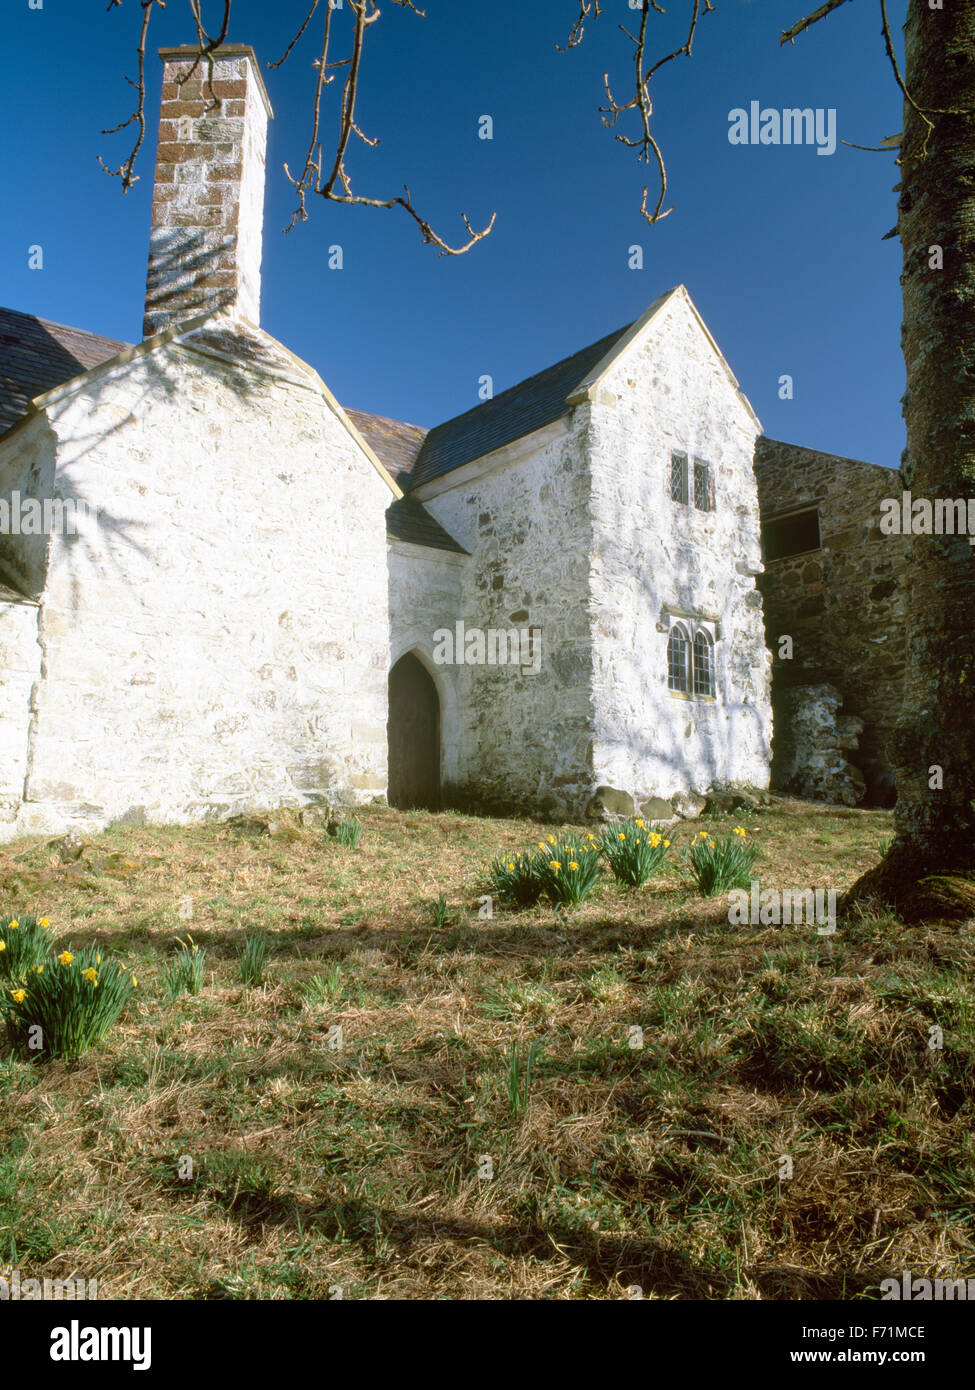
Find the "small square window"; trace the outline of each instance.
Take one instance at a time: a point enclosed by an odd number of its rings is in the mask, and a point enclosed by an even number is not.
[[[670,494],[672,500],[686,505],[689,499],[688,459],[686,455],[674,453],[671,458]]]
[[[762,527],[763,560],[769,562],[816,550],[822,548],[818,508],[810,508],[782,517],[766,521]]]
[[[711,479],[711,472],[708,464],[695,459],[694,466],[694,502],[695,508],[704,511],[712,510]]]

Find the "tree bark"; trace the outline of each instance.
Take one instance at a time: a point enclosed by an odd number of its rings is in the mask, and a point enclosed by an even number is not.
[[[901,470],[904,488],[916,499],[975,499],[975,116],[934,112],[975,110],[975,5],[969,0],[943,0],[943,9],[931,9],[927,0],[910,0],[906,26],[906,88],[934,125],[931,129],[909,100],[905,102],[898,229],[903,255],[903,348],[908,386],[902,402],[908,439]],[[975,917],[975,549],[964,536],[914,534],[911,539],[907,585],[908,640],[904,703],[892,754],[898,797],[895,810],[896,840],[883,863],[853,886],[847,902],[874,896],[892,904],[910,919]],[[939,246],[944,267],[935,268]]]

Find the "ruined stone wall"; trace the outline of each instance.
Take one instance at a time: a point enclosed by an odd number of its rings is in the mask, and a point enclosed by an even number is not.
[[[592,596],[595,661],[595,780],[643,799],[692,789],[702,793],[716,780],[768,786],[771,737],[770,664],[765,645],[761,599],[754,582],[760,566],[758,501],[751,461],[757,426],[683,295],[677,294],[598,384],[591,447],[594,516]],[[668,614],[682,612],[715,621],[717,698],[686,697],[669,691],[667,681]],[[698,510],[693,504],[693,472],[689,505],[670,500],[671,451],[709,463],[715,510]]]
[[[905,607],[907,600],[908,537],[880,533],[880,501],[901,495],[902,487],[897,471],[761,437],[756,443],[755,468],[763,519],[809,504],[819,507],[822,549],[769,562],[759,584],[764,598],[769,645],[774,655],[773,691],[794,685],[829,683],[843,696],[842,714],[860,717],[865,725],[857,749],[847,756],[864,773],[868,799],[889,805],[893,792],[888,749],[900,708],[906,652]],[[778,654],[781,635],[793,637],[793,659],[783,661]],[[778,782],[778,758],[773,773]]]
[[[391,492],[308,373],[269,339],[225,318],[50,397],[47,410],[59,442],[58,476],[103,507],[96,524],[79,537],[53,537],[39,629],[45,675],[37,690],[26,804],[14,828],[19,833],[96,825],[124,816],[177,822],[282,802],[296,804],[318,799],[360,801],[385,793],[388,632],[385,515]]]
[[[465,481],[445,480],[447,487],[423,501],[428,510],[472,556],[465,569],[462,616],[468,628],[540,628],[541,654],[539,674],[526,674],[517,666],[462,665],[457,672],[461,719],[458,795],[488,806],[529,808],[559,814],[578,814],[592,789],[592,651],[588,604],[591,534],[587,448],[588,405],[565,420],[497,452],[498,468]]]

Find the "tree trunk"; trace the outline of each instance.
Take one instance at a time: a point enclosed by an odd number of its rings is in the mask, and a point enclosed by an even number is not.
[[[933,130],[906,100],[898,226],[903,255],[903,345],[907,382],[903,405],[908,440],[902,464],[903,486],[916,499],[975,499],[975,115],[930,114],[931,109],[975,111],[975,7],[970,0],[943,0],[943,8],[931,9],[927,0],[910,0],[906,28],[906,87],[919,106],[928,111]],[[895,843],[883,863],[853,886],[847,901],[876,896],[892,904],[910,919],[975,917],[975,549],[964,536],[913,534],[907,575],[908,650],[904,702],[893,755],[897,792]],[[944,267],[936,268],[940,246]]]

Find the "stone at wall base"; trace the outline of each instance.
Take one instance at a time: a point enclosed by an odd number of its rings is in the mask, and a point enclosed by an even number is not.
[[[626,792],[606,786],[598,786],[586,807],[585,814],[587,819],[607,819],[636,816],[636,808],[632,796]],[[668,812],[672,810],[666,802]]]
[[[645,820],[657,825],[670,825],[676,823],[678,817],[671,802],[660,797],[651,797],[641,803],[640,807],[641,815]]]
[[[693,791],[679,791],[671,797],[670,804],[678,816],[683,819],[696,819],[702,814],[706,805],[706,798]]]
[[[774,799],[766,790],[748,785],[728,784],[716,782],[708,789],[705,810],[710,813],[729,813],[735,810],[739,810],[752,814],[757,814],[773,804]]]

